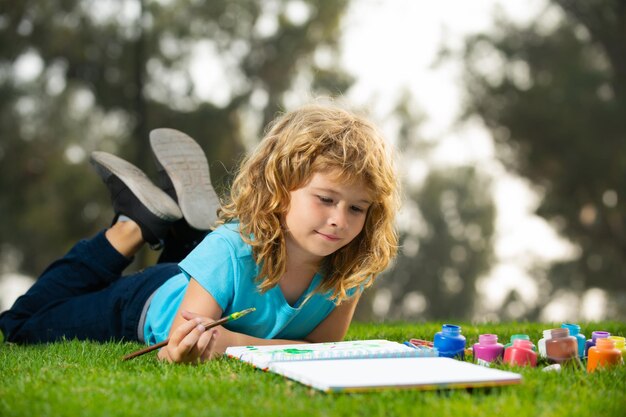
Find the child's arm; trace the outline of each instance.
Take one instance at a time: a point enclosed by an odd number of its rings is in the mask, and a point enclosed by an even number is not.
[[[358,295],[344,302],[336,308],[303,340],[267,339],[259,338],[231,331],[219,326],[209,331],[203,331],[197,324],[201,322],[205,322],[207,318],[214,320],[220,319],[223,311],[215,300],[196,280],[192,278],[173,324],[168,345],[161,349],[158,354],[159,359],[171,362],[195,362],[207,360],[222,354],[228,346],[306,343],[337,341],[342,340],[348,328],[358,301]]]
[[[344,302],[333,310],[317,327],[302,340],[270,339],[259,338],[240,333],[235,332],[219,327],[219,336],[216,340],[213,353],[216,354],[222,354],[228,346],[289,344],[300,343],[311,343],[341,341],[344,337],[348,329],[358,302],[360,294],[357,294],[352,298]],[[195,314],[186,312],[182,316],[188,319],[192,319],[199,316]]]
[[[360,297],[360,292],[357,292],[353,297],[343,302],[332,311],[312,332],[307,335],[306,339],[312,343],[342,341],[347,332]]]
[[[205,290],[195,279],[191,278],[181,305],[171,327],[168,344],[159,351],[158,358],[169,362],[190,363],[208,360],[223,353],[228,346],[247,345],[303,343],[305,341],[296,341],[273,339],[262,339],[230,331],[220,325],[206,332],[198,323],[206,323],[207,319],[212,320],[218,320],[223,313],[221,308],[212,295]]]
[[[158,358],[170,362],[196,362],[210,359],[215,348],[215,343],[221,332],[221,326],[206,331],[198,323],[206,322],[206,318],[213,320],[219,319],[222,313],[220,306],[207,291],[203,289],[195,279],[191,278],[182,302],[171,326],[169,337],[169,343],[159,351]],[[196,313],[193,318],[184,314],[187,310]],[[213,342],[210,346],[208,340]]]
[[[222,354],[228,346],[291,344],[302,343],[313,343],[339,341],[343,339],[348,329],[358,301],[358,295],[336,307],[304,340],[268,339],[255,337],[244,334],[231,331],[222,327],[218,327],[219,331],[219,336],[215,342],[212,353],[214,355]],[[201,318],[202,316],[187,311],[182,313],[182,316],[188,320],[192,320],[196,318]]]

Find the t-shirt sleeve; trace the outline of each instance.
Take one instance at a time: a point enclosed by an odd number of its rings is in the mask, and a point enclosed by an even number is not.
[[[223,311],[226,311],[233,301],[235,284],[236,268],[236,258],[234,254],[234,250],[229,242],[222,236],[215,233],[211,233],[179,264],[180,268],[189,280],[192,276],[205,290],[209,292],[220,306]]]

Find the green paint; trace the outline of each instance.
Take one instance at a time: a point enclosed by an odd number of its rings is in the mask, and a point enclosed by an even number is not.
[[[256,308],[252,307],[254,308],[249,308],[245,310],[238,312],[232,313],[229,317],[230,320],[235,320],[247,314],[256,310]]]
[[[305,349],[290,348],[282,350],[282,352],[290,354],[304,354],[313,352],[313,350]]]

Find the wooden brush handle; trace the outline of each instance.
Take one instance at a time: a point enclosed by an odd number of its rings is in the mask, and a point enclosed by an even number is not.
[[[141,349],[126,355],[121,359],[124,361],[134,358],[166,346],[169,342],[169,338],[161,342]],[[205,325],[205,331],[222,324],[230,320],[230,317],[225,317],[223,318]]]

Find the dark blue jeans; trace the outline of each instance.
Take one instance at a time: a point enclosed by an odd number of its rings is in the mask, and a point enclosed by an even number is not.
[[[62,258],[51,264],[27,292],[16,300],[11,309],[0,314],[0,327],[7,341],[18,343],[37,343],[58,341],[64,338],[96,341],[127,340],[139,341],[144,329],[138,329],[142,312],[147,300],[160,285],[180,271],[176,263],[161,263],[136,273],[122,277],[122,271],[132,262],[113,248],[105,237],[103,231],[92,238],[80,241]]]

